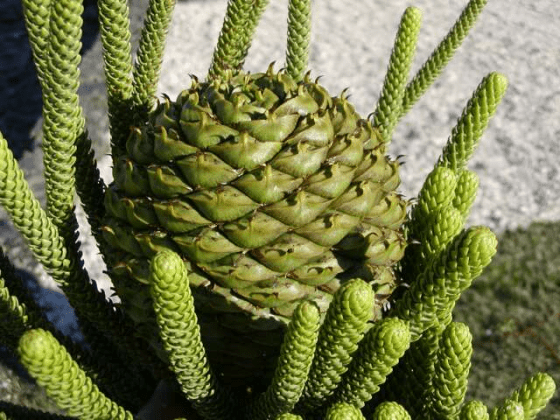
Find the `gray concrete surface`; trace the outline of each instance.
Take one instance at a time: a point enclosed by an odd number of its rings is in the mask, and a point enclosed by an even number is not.
[[[560,3],[553,0],[530,2],[519,0],[490,0],[478,23],[442,76],[397,128],[390,151],[392,155],[405,154],[401,191],[408,197],[414,196],[436,160],[466,102],[484,75],[492,71],[503,72],[509,79],[511,87],[469,165],[480,175],[480,189],[470,220],[471,224],[485,224],[497,231],[525,225],[534,220],[560,220],[560,177],[558,159],[560,155],[560,31],[559,27]],[[323,0],[313,2],[312,40],[309,67],[334,96],[348,86],[357,110],[364,115],[373,111],[381,86],[400,16],[409,2],[402,0],[357,1]],[[189,73],[203,77],[207,71],[226,7],[226,0],[178,2],[169,35],[159,90],[173,97],[190,84]],[[103,84],[99,41],[85,55],[82,66],[83,84],[81,91],[89,128],[106,180],[110,180]],[[246,68],[251,71],[263,70],[275,60],[278,68],[283,65],[286,33],[287,0],[273,0],[265,13],[246,61]],[[412,3],[423,11],[424,18],[413,72],[417,69],[455,21],[467,0],[418,0]],[[18,266],[39,279],[38,298],[50,302],[50,296],[59,297],[56,286],[31,260],[22,243],[3,215],[1,229],[2,243]],[[82,237],[87,267],[104,288],[109,287],[90,235],[85,228]],[[41,195],[41,174],[40,151],[38,147],[24,155],[21,161],[35,190]],[[137,37],[145,0],[132,0],[134,32]],[[52,309],[59,314],[71,310],[56,302]]]

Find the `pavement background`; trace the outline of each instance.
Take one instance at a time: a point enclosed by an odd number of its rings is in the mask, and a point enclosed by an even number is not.
[[[499,232],[526,225],[535,220],[560,221],[560,175],[559,170],[560,138],[560,3],[555,1],[490,0],[474,29],[440,78],[398,126],[390,150],[391,155],[405,155],[401,191],[408,197],[415,196],[427,174],[432,168],[455,123],[472,92],[487,73],[498,70],[509,78],[510,87],[470,164],[480,177],[480,187],[470,220],[470,224],[484,224]],[[369,114],[376,103],[401,14],[410,3],[402,0],[357,1],[322,0],[313,2],[312,36],[309,67],[334,96],[348,86],[357,110],[363,115]],[[0,128],[9,139],[35,193],[44,201],[40,139],[40,100],[22,25],[19,0],[0,0],[0,94]],[[189,73],[202,78],[206,74],[225,11],[227,0],[190,0],[177,3],[167,44],[158,96],[164,92],[173,97],[190,85]],[[80,91],[89,130],[105,180],[110,181],[106,108],[100,43],[97,37],[94,3],[86,0],[84,54],[81,67],[83,81]],[[0,215],[0,243],[52,318],[67,334],[76,334],[73,312],[56,286],[33,260],[25,244],[2,211]],[[287,0],[274,0],[264,14],[246,61],[246,70],[262,71],[274,60],[278,69],[283,65],[286,40]],[[422,9],[424,17],[413,72],[417,70],[452,25],[467,1],[463,0],[417,0],[411,4]],[[86,226],[81,235],[87,268],[102,287],[110,288]],[[146,0],[131,0],[133,38],[138,39]]]

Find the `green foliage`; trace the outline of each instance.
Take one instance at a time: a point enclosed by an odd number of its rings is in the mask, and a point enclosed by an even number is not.
[[[476,22],[479,15],[482,11],[488,0],[470,0],[458,19],[454,25],[406,87],[402,105],[401,116],[407,113],[416,102],[438,77],[443,69],[452,57],[467,35]]]
[[[488,420],[489,416],[487,407],[480,401],[476,400],[472,400],[467,403],[463,405],[459,416],[460,420]]]
[[[458,210],[463,218],[463,223],[468,215],[471,207],[476,197],[479,181],[476,173],[466,169],[461,171],[457,175],[457,183],[454,194],[452,206]]]
[[[395,402],[391,401],[392,402],[384,402],[378,405],[373,414],[372,420],[410,420],[411,418],[407,412],[402,406]]]
[[[526,227],[504,232],[499,238],[498,252],[491,263],[475,283],[461,297],[454,312],[455,319],[469,325],[472,333],[474,350],[467,398],[479,399],[491,406],[499,403],[511,388],[512,384],[518,386],[529,376],[538,371],[548,372],[558,384],[560,380],[560,360],[558,350],[560,346],[560,313],[557,303],[560,298],[560,222],[536,222]],[[557,392],[543,412],[540,417],[552,420],[560,420],[560,396]]]
[[[88,377],[67,352],[49,332],[41,329],[30,329],[21,336],[18,347],[18,354],[23,365],[37,381],[39,385],[43,386],[48,394],[60,408],[65,409],[71,416],[103,420],[132,420],[132,414],[116,404],[101,393],[90,377]]]
[[[100,28],[100,35],[103,51],[105,81],[107,92],[110,130],[112,135],[111,142],[113,155],[118,156],[124,149],[126,140],[132,120],[129,112],[132,102],[133,83],[132,78],[132,59],[130,39],[131,37],[129,17],[129,9],[126,0],[98,0],[98,4]]]
[[[293,414],[287,413],[288,414],[283,414],[275,418],[277,419],[274,420],[303,420],[301,416]]]
[[[494,235],[489,229],[482,227],[473,227],[464,231],[454,239],[430,266],[419,276],[396,304],[392,314],[402,319],[410,322],[410,328],[412,335],[412,341],[418,340],[424,331],[445,321],[448,316],[449,309],[459,297],[462,292],[468,288],[473,281],[489,263],[496,250],[497,241]]]
[[[453,206],[454,192],[457,186],[457,178],[452,170],[442,167],[436,167],[427,177],[418,196],[418,201],[412,210],[407,225],[407,234],[414,242],[406,251],[406,257],[402,263],[403,278],[410,279],[416,279],[427,267],[430,261],[440,255],[449,243],[463,228],[463,220],[457,209]]]
[[[287,72],[295,81],[300,81],[307,70],[308,52],[311,33],[311,0],[291,0],[289,4],[288,25],[287,47],[286,54],[286,64]]]
[[[378,313],[374,310],[382,294],[363,278],[346,279],[333,293],[323,320],[317,302],[300,301],[286,331],[272,382],[267,389],[232,391],[212,370],[197,315],[190,282],[201,278],[193,268],[156,238],[141,242],[152,257],[149,268],[132,259],[119,268],[140,271],[150,290],[161,346],[148,347],[135,331],[135,324],[122,307],[113,306],[89,279],[77,245],[73,195],[76,188],[97,237],[112,227],[99,228],[105,209],[100,204],[105,187],[99,177],[77,95],[82,6],[78,0],[24,1],[28,31],[43,90],[47,210],[42,210],[0,133],[0,200],[37,258],[66,293],[79,318],[89,349],[78,346],[59,334],[44,318],[22,287],[8,260],[0,253],[0,303],[2,342],[15,352],[28,372],[65,413],[81,419],[131,419],[158,383],[177,382],[183,404],[182,419],[302,419],[299,414],[311,418],[361,420],[370,411],[375,419],[446,418],[487,418],[487,407],[475,400],[463,405],[472,350],[469,327],[453,321],[452,311],[459,297],[486,268],[496,251],[496,237],[485,226],[462,229],[479,182],[465,167],[507,87],[507,79],[496,72],[486,76],[469,101],[439,160],[423,188],[407,223],[408,238],[422,243],[405,255],[398,277],[410,287],[394,298],[389,312]],[[144,123],[152,104],[174,0],[150,0],[135,66],[131,67],[127,6],[117,0],[99,2],[114,160],[118,163],[125,148],[129,123]],[[373,138],[389,142],[396,123],[432,82],[464,38],[486,2],[471,0],[454,27],[412,81],[406,85],[420,25],[419,10],[407,8],[401,23],[372,125],[360,120],[368,134],[364,151],[374,147]],[[219,99],[220,83],[229,83],[242,68],[256,25],[268,1],[230,0],[209,73],[208,88],[218,100],[226,117],[242,118],[242,101]],[[549,375],[537,372],[490,414],[490,419],[533,419],[551,399],[556,387]],[[306,72],[309,35],[310,1],[290,1],[287,56],[288,75],[309,84]],[[345,97],[332,99],[317,85],[312,92],[320,107],[334,100],[339,124],[358,124]],[[157,153],[138,129],[132,131],[130,145],[136,155]],[[50,418],[46,415],[1,402],[0,416]],[[145,192],[131,162],[125,160],[123,172],[114,176],[128,176],[128,185]],[[336,245],[350,253],[365,245],[359,240],[346,238]],[[266,136],[268,142],[282,136],[278,128],[259,130],[249,134]],[[134,215],[136,223],[146,214],[129,199],[124,211]],[[159,117],[174,122],[171,102],[161,104]],[[349,188],[349,195],[363,196],[363,172],[356,187]],[[160,184],[170,190],[169,174],[158,173]],[[267,285],[271,296],[290,283],[275,284]],[[271,83],[287,85],[294,82],[280,74]],[[241,269],[239,260],[232,260],[227,273]],[[219,211],[208,198],[207,212]],[[167,145],[176,144],[170,127]],[[226,295],[225,307],[238,297]]]
[[[47,215],[57,227],[68,246],[76,248],[74,235],[77,225],[74,210],[76,142],[83,133],[85,122],[78,98],[79,76],[78,64],[80,60],[79,52],[81,47],[82,19],[83,6],[80,2],[69,0],[49,3],[46,7],[50,7],[48,26],[49,37],[45,36],[47,32],[39,30],[38,26],[48,24],[39,16],[33,15],[34,7],[26,8],[24,13],[29,31],[35,34],[38,44],[33,48],[36,56],[43,56],[35,63],[43,67],[38,70],[43,90],[43,119],[45,183],[47,202]],[[46,51],[38,51],[42,46]]]
[[[365,420],[365,418],[362,414],[359,409],[349,404],[343,403],[336,403],[329,407],[326,414],[325,420]]]
[[[517,390],[508,398],[506,400],[521,404],[523,406],[524,416],[525,420],[533,420],[539,412],[545,407],[556,390],[556,386],[554,381],[548,374],[542,373],[538,373],[531,377]]]
[[[437,165],[447,167],[457,172],[463,169],[474,151],[482,134],[486,128],[489,120],[494,114],[498,105],[503,97],[507,89],[508,82],[506,77],[498,73],[491,73],[482,80],[482,81],[467,104],[457,124],[452,131],[451,137],[444,148]]]
[[[317,408],[324,404],[338,386],[352,359],[352,355],[357,349],[367,327],[367,322],[373,309],[374,297],[371,287],[361,279],[353,279],[344,284],[334,296],[334,301],[330,306],[320,331],[317,347],[309,375],[298,409],[306,412]]]
[[[524,413],[523,406],[517,402],[511,401],[507,401],[503,405],[492,410],[490,414],[490,420],[524,420]]]
[[[424,416],[426,409],[426,404],[430,399],[431,382],[434,375],[436,359],[438,350],[438,343],[443,326],[438,326],[426,330],[420,339],[412,343],[409,349],[401,359],[386,383],[382,388],[382,396],[374,396],[373,406],[383,400],[392,401],[398,401],[407,411],[413,417]],[[414,375],[409,373],[414,371]]]
[[[47,85],[46,73],[48,66],[47,60],[48,56],[47,51],[48,39],[45,35],[48,31],[50,24],[51,2],[47,1],[38,2],[33,0],[27,0],[22,2],[26,26],[31,48],[32,48],[33,58],[36,68],[37,74],[43,90]]]
[[[194,303],[188,283],[187,273],[182,260],[178,255],[169,251],[163,251],[155,255],[150,264],[151,280],[151,291],[154,298],[154,307],[165,349],[169,356],[169,361],[184,394],[202,416],[208,419],[229,419],[234,406],[231,395],[220,386],[208,363],[204,348],[200,340],[200,330],[194,310]]]
[[[397,318],[387,318],[380,321],[370,329],[360,344],[358,353],[354,357],[348,370],[348,374],[343,377],[343,381],[337,389],[333,399],[337,402],[343,402],[361,408],[371,399],[372,395],[379,391],[379,387],[385,380],[404,353],[410,346],[410,333],[407,323]]]
[[[375,126],[379,128],[384,142],[389,143],[392,137],[392,133],[402,112],[402,108],[405,91],[405,87],[416,48],[417,39],[421,24],[421,13],[418,8],[408,7],[403,15],[397,35],[380,97],[373,117]]]
[[[472,337],[466,324],[452,322],[442,333],[438,345],[438,352],[435,363],[432,381],[433,389],[430,400],[430,408],[433,418],[440,419],[457,418],[465,396],[472,355]]]
[[[81,328],[91,346],[104,354],[119,354],[114,345],[119,346],[122,352],[126,346],[125,354],[133,353],[145,362],[132,369],[139,369],[140,365],[157,368],[158,363],[153,355],[146,354],[141,344],[124,331],[133,329],[121,313],[114,311],[112,303],[106,301],[103,293],[98,292],[95,283],[91,283],[88,275],[84,268],[79,253],[72,253],[73,249],[67,249],[59,231],[34,197],[5,140],[0,133],[0,201],[11,216],[13,222],[28,242],[30,248],[36,257],[66,294],[70,302],[76,309],[77,314],[82,317]],[[122,340],[112,343],[101,337],[98,328],[111,336],[120,336]]]
[[[28,408],[62,414],[63,412],[46,394],[43,388],[37,386],[33,379],[25,375],[22,368],[15,363],[19,363],[16,355],[2,346],[0,353],[1,362],[0,365],[0,381],[3,385],[0,404],[1,408],[0,413],[10,414],[11,410],[18,410],[22,414]]]
[[[268,3],[268,0],[257,0],[256,2],[249,0],[229,0],[225,18],[213,57],[211,66],[208,75],[209,79],[220,75],[224,75],[224,71],[228,69],[240,69],[242,66],[250,45],[254,31],[261,15]]]
[[[132,102],[137,113],[136,117],[137,121],[144,121],[147,115],[147,111],[155,104],[155,97],[163,56],[165,40],[175,4],[175,0],[150,0],[146,16],[138,50],[136,63],[133,72],[133,81]]]
[[[267,390],[256,399],[248,408],[248,417],[256,420],[276,417],[277,415],[291,413],[301,396],[308,378],[317,342],[320,323],[320,313],[315,303],[304,301],[297,307],[284,339],[278,360],[275,374],[272,381]]]

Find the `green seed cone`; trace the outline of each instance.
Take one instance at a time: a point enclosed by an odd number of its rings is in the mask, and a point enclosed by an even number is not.
[[[179,254],[185,261],[208,358],[227,383],[260,388],[270,382],[284,331],[300,300],[315,301],[323,317],[335,292],[347,280],[358,276],[370,284],[375,295],[375,307],[370,319],[378,319],[387,298],[397,285],[393,267],[403,255],[406,243],[401,228],[408,204],[394,190],[399,185],[398,162],[389,160],[377,129],[359,116],[343,95],[334,98],[307,76],[298,82],[285,72],[275,73],[271,66],[265,74],[227,73],[203,84],[194,79],[191,88],[182,92],[174,103],[167,98],[151,113],[145,126],[133,129],[126,145],[127,153],[114,164],[114,183],[106,190],[105,205],[108,213],[102,231],[111,256],[108,264],[116,291],[126,312],[138,324],[137,332],[157,348],[157,334],[148,287],[148,260],[159,251],[169,249]]]

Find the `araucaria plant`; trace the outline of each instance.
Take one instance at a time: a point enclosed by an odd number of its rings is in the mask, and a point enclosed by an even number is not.
[[[4,255],[0,255],[1,341],[18,355],[21,363],[69,417],[90,420],[170,418],[227,420],[302,419],[533,419],[551,397],[556,387],[549,375],[538,372],[500,405],[489,410],[482,401],[464,401],[472,351],[469,327],[452,319],[455,302],[490,261],[496,250],[496,237],[487,227],[463,227],[479,182],[466,165],[506,89],[507,79],[499,73],[487,74],[471,98],[413,205],[398,194],[399,162],[386,155],[396,124],[433,82],[472,27],[486,1],[471,0],[452,29],[417,74],[409,79],[421,18],[419,10],[410,6],[402,17],[377,106],[366,119],[357,114],[344,93],[332,97],[306,70],[310,26],[310,0],[290,0],[285,67],[251,74],[242,69],[253,33],[267,0],[230,0],[208,75],[196,79],[175,99],[154,99],[165,37],[174,5],[172,0],[150,0],[135,65],[132,61],[127,0],[98,0],[108,98],[114,179],[107,187],[99,177],[78,96],[82,4],[77,0],[23,0],[26,24],[43,93],[43,141],[47,203],[44,210],[33,196],[4,138],[0,136],[0,200],[39,261],[63,290],[76,311],[87,345],[81,345],[60,334],[42,315]],[[83,204],[120,304],[110,302],[84,269],[76,235],[75,191]],[[64,418],[1,403],[4,418]],[[158,406],[161,395],[177,397],[173,412]]]

